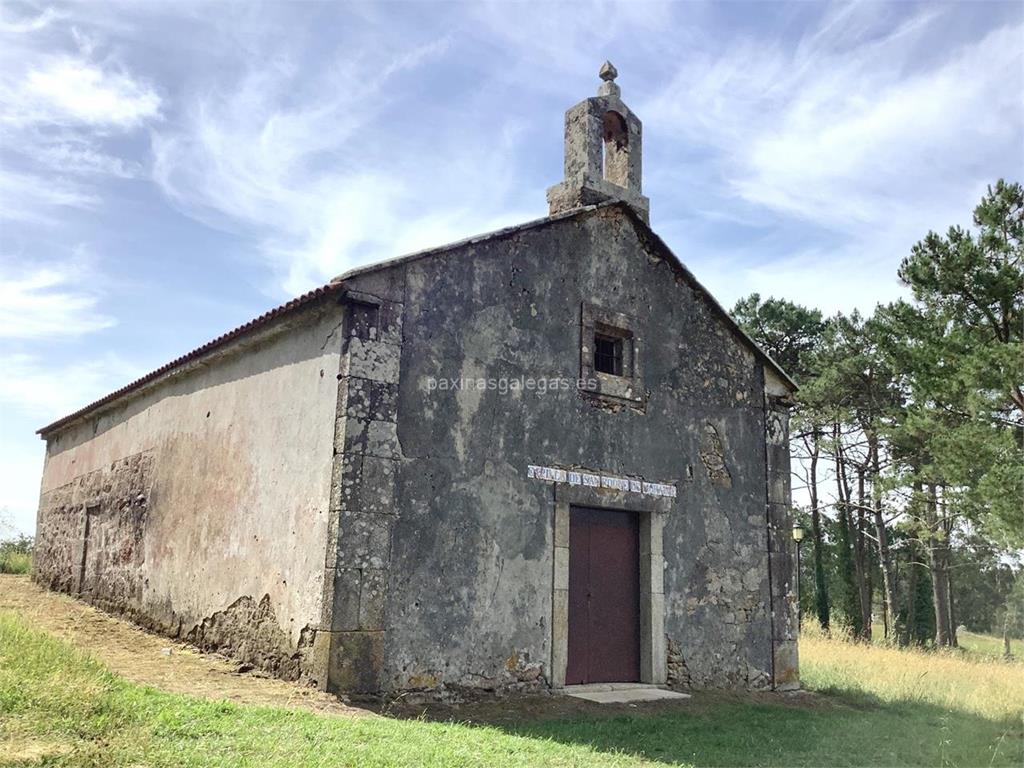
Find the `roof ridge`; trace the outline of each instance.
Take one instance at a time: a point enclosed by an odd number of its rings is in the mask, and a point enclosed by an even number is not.
[[[462,247],[517,233],[562,220],[575,217],[583,213],[620,205],[621,201],[614,200],[581,207],[560,213],[535,219],[522,223],[474,235],[439,246],[423,249],[351,269],[332,279],[331,283],[350,279],[354,277],[408,263]]]

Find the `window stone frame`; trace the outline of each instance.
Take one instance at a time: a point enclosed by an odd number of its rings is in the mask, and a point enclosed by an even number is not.
[[[584,394],[598,399],[644,406],[647,399],[641,368],[641,339],[637,332],[637,323],[631,316],[595,305],[583,302],[581,307],[580,356],[580,380],[594,383],[596,387],[583,389]],[[622,339],[622,376],[596,371],[594,365],[594,343],[595,333]]]

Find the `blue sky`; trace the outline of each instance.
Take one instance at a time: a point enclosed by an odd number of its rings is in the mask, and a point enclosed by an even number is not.
[[[894,273],[903,254],[929,230],[964,223],[987,184],[1002,176],[1019,180],[1024,161],[1024,6],[1016,2],[944,4],[686,3],[200,3],[172,2],[0,5],[0,508],[0,527],[33,530],[43,449],[33,430],[346,269],[546,214],[544,189],[561,178],[562,114],[573,103],[596,92],[598,67],[607,58],[616,63],[624,99],[645,123],[644,183],[654,228],[726,306],[753,290],[834,311],[870,307],[902,294]]]

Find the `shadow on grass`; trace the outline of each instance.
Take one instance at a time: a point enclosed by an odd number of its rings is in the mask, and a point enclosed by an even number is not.
[[[514,735],[572,745],[584,745],[601,752],[623,754],[672,765],[719,766],[1020,766],[1024,760],[1024,738],[1020,721],[998,721],[917,702],[888,703],[867,695],[734,695],[718,693],[698,693],[688,701],[609,706],[560,697],[547,697],[455,707],[404,707],[393,715],[491,726]]]

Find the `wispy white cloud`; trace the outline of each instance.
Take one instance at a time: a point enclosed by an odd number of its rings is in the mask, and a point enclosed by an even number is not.
[[[771,40],[744,38],[714,51],[699,51],[682,65],[670,84],[641,108],[648,122],[672,127],[719,156],[722,178],[734,195],[744,201],[831,228],[858,233],[900,214],[946,213],[952,178],[957,189],[978,155],[964,156],[963,147],[1003,146],[1020,139],[1023,110],[1020,99],[1024,26],[1006,26],[958,47],[942,58],[924,58],[941,15],[927,11],[890,28],[891,21],[873,5],[843,6],[789,49]]]
[[[64,362],[27,353],[0,353],[0,366],[6,373],[0,380],[0,403],[21,413],[44,421],[57,419],[131,381],[141,373],[137,367],[115,354],[107,353],[82,361]]]
[[[0,263],[0,339],[63,339],[74,338],[112,326],[115,320],[99,311],[99,297],[82,287],[91,284],[92,272],[80,263],[66,262],[28,268],[15,268],[12,263]],[[6,377],[10,379],[20,371],[7,369]]]
[[[85,176],[111,177],[121,179],[142,178],[144,171],[142,163],[113,155],[102,150],[98,142],[79,136],[69,136],[64,139],[60,139],[42,144],[32,159],[58,173]]]
[[[144,124],[160,118],[163,101],[154,86],[132,72],[113,57],[100,55],[95,42],[67,27],[62,13],[46,10],[35,16],[0,22],[0,150],[4,167],[0,171],[0,219],[52,226],[61,223],[60,210],[95,209],[104,197],[100,181],[106,178],[128,178],[138,175],[142,164],[112,152],[103,145],[112,138],[127,135]]]
[[[679,134],[665,154],[684,165],[698,158],[704,188],[694,190],[704,208],[748,227],[724,243],[707,242],[694,253],[699,270],[726,301],[755,290],[797,300],[830,311],[872,308],[877,301],[893,300],[903,292],[894,274],[901,258],[930,230],[966,222],[985,187],[999,175],[1015,175],[1024,161],[1024,108],[1019,95],[1024,84],[1024,29],[1018,21],[948,43],[940,55],[935,41],[949,36],[947,8],[925,9],[908,15],[878,4],[850,4],[831,8],[794,43],[768,37],[738,36],[727,44],[704,42],[686,56],[669,82],[637,108],[662,141]]]
[[[35,15],[29,15],[22,18],[17,18],[8,15],[10,11],[10,6],[0,6],[0,33],[13,34],[24,34],[42,30],[64,16],[54,8],[47,8]]]
[[[96,192],[71,179],[52,175],[48,177],[40,174],[18,172],[0,168],[0,219],[47,224],[57,224],[57,211],[62,208],[79,209],[95,208],[100,202]]]
[[[152,87],[125,72],[102,66],[77,55],[60,55],[49,57],[4,82],[0,102],[3,106],[2,121],[19,125],[32,124],[79,125],[108,127],[127,130],[158,116],[161,99]]]
[[[587,2],[533,4],[524,13],[525,5],[498,0],[484,0],[473,4],[469,11],[468,33],[486,40],[489,48],[495,51],[495,77],[533,92],[548,92],[562,98],[590,94],[566,94],[564,84],[569,77],[588,78],[596,91],[596,72],[604,59],[611,58],[621,65],[620,57],[664,52],[666,39],[674,45],[685,45],[690,38],[699,34],[696,28],[672,23],[675,3],[662,0],[646,0],[642,2],[617,2],[606,0]],[[701,14],[701,3],[687,3],[687,14]]]
[[[1011,141],[1019,129],[1022,112],[1019,92],[1005,86],[1021,73],[1023,27],[1000,29],[962,50],[942,66],[898,80],[880,77],[874,66],[868,66],[869,50],[858,64],[841,72],[837,83],[814,82],[808,96],[796,99],[774,131],[766,131],[750,143],[747,171],[738,173],[734,181],[738,193],[748,200],[804,217],[827,221],[858,231],[892,215],[896,197],[907,207],[915,207],[932,196],[924,189],[916,196],[912,192],[927,177],[939,186],[964,167],[965,158],[957,156],[956,147],[965,145],[983,146],[994,141]],[[844,93],[841,103],[826,94]]]
[[[347,50],[325,65],[319,79],[300,85],[293,58],[285,54],[253,64],[240,80],[224,81],[192,103],[182,126],[153,131],[154,179],[179,209],[213,226],[254,236],[284,291],[295,294],[356,264],[442,243],[514,219],[518,212],[501,209],[502,192],[515,179],[504,150],[517,138],[514,130],[476,139],[453,132],[435,134],[416,131],[417,111],[408,110],[401,125],[382,125],[383,115],[394,104],[398,78],[444,57],[450,42],[444,37],[413,48],[398,56],[380,50]]]

